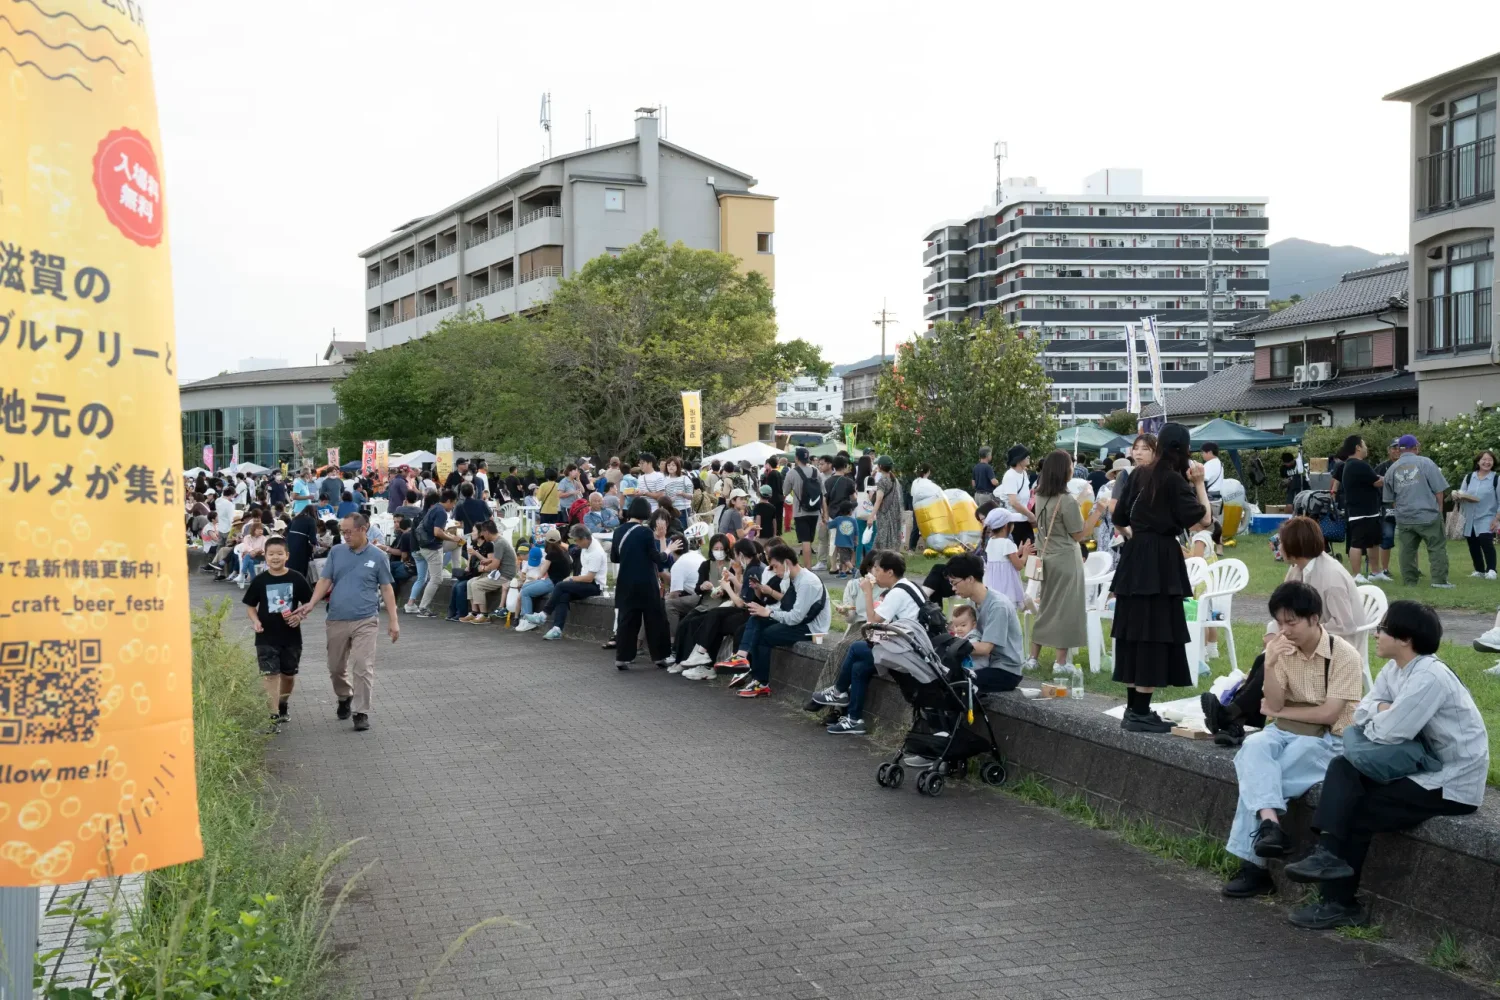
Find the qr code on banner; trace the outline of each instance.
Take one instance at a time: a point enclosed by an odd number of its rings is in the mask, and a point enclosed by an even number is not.
[[[87,741],[93,737],[99,714],[99,668],[102,658],[101,642],[96,639],[78,640],[43,640],[36,642],[9,642],[0,644],[0,744],[38,744]]]

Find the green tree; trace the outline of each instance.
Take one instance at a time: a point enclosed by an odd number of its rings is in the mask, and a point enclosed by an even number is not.
[[[835,435],[847,446],[849,442],[844,434],[843,425],[853,425],[855,432],[854,449],[850,452],[856,456],[866,447],[878,448],[880,442],[876,409],[865,409],[845,413]]]
[[[733,255],[665,243],[654,230],[616,257],[602,256],[589,261],[577,274],[563,280],[544,314],[531,325],[538,370],[545,380],[545,405],[554,410],[585,451],[603,456],[645,448],[668,453],[682,448],[683,426],[680,392],[702,391],[703,440],[710,441],[727,429],[728,421],[773,398],[776,384],[804,373],[825,378],[829,370],[816,348],[800,339],[778,343],[771,288],[759,272],[741,273]]]
[[[1051,449],[1059,426],[1049,407],[1049,381],[1041,363],[1039,342],[1018,334],[997,318],[984,322],[939,323],[929,336],[899,346],[894,368],[882,375],[877,388],[878,431],[901,474],[909,473],[919,461],[932,464],[937,483],[967,488],[976,450],[988,444],[1000,455],[1017,442],[1039,455]]]
[[[1135,435],[1138,428],[1138,416],[1124,409],[1120,409],[1111,412],[1100,421],[1101,427],[1118,435]]]

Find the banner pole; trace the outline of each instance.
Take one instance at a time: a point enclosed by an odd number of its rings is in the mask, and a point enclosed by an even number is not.
[[[33,971],[39,934],[39,889],[35,887],[0,887],[0,943],[3,947],[4,974],[0,981],[0,1000],[29,1000],[33,994]]]

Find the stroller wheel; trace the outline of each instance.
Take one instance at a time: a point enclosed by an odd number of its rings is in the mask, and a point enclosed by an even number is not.
[[[992,761],[984,764],[980,772],[981,780],[986,784],[993,786],[999,786],[1005,782],[1007,775],[1005,767],[999,762]]]
[[[899,764],[891,764],[886,775],[887,788],[898,789],[902,784],[904,777],[904,768]]]
[[[926,788],[925,793],[931,797],[935,797],[939,795],[944,787],[945,779],[940,773],[935,772],[931,772],[927,775]]]
[[[877,783],[882,787],[889,787],[889,780],[888,776],[892,764],[888,763],[883,763],[878,767],[876,775]]]
[[[927,791],[927,783],[930,772],[925,770],[918,773],[916,784],[916,788],[919,794],[926,795]]]

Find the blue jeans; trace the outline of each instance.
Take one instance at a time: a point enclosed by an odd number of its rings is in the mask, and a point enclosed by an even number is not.
[[[542,578],[525,584],[521,589],[520,604],[520,610],[523,615],[533,614],[533,603],[535,599],[545,597],[553,592],[554,586],[550,579]]]
[[[850,697],[848,712],[850,719],[863,720],[862,709],[869,681],[876,671],[871,647],[867,642],[857,641],[850,647],[842,664],[835,686],[840,691],[847,692]]]
[[[454,581],[450,594],[449,617],[462,617],[468,615],[470,611],[467,593],[467,580]]]
[[[1246,738],[1234,760],[1239,790],[1236,812],[1226,847],[1229,853],[1263,868],[1267,862],[1254,854],[1253,839],[1259,827],[1259,810],[1270,808],[1284,814],[1288,800],[1299,796],[1323,780],[1329,764],[1342,753],[1342,739],[1330,734],[1321,737],[1303,736],[1280,730],[1273,724]]]
[[[408,603],[415,603],[424,590],[427,573],[427,561],[419,556],[414,559],[415,567],[415,579],[408,596]]]
[[[597,583],[581,583],[566,579],[554,588],[545,608],[552,614],[552,625],[560,629],[565,626],[571,601],[584,599],[601,595],[601,591]]]
[[[782,624],[771,619],[752,616],[746,626],[740,645],[748,654],[751,675],[754,680],[763,684],[768,683],[771,653],[774,648],[788,646],[810,638],[810,632],[805,624],[794,626]]]
[[[242,576],[249,578],[253,577],[255,564],[257,557],[250,555],[244,555],[240,557],[240,572]]]

